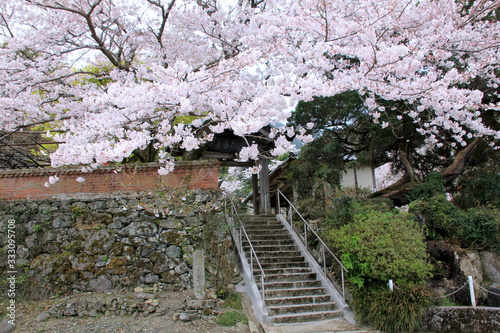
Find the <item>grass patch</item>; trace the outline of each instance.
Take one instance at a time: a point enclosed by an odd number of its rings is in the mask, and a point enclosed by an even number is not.
[[[228,292],[223,299],[224,303],[223,307],[226,308],[230,308],[238,310],[242,310],[243,309],[242,304],[242,300],[240,294],[235,292]]]
[[[412,285],[399,288],[395,288],[392,292],[384,286],[380,286],[369,288],[365,288],[356,291],[354,304],[356,315],[360,320],[384,332],[416,332],[420,327],[420,321],[426,309],[434,303],[430,298],[432,296],[430,290],[424,285]]]
[[[236,311],[227,311],[220,315],[216,321],[216,322],[219,326],[226,327],[230,327],[235,325],[239,322],[241,322],[246,325],[248,324],[248,318],[243,313]]]

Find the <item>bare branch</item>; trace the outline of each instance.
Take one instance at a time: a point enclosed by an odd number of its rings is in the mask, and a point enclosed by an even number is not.
[[[156,34],[153,30],[153,33],[162,49],[163,47],[163,42],[162,40],[168,18],[176,0],[171,0],[166,9],[165,6],[159,2],[154,0],[147,0],[149,3],[160,8],[161,10],[161,14],[162,20],[159,28],[157,33]]]
[[[11,37],[14,37],[14,35],[10,28],[8,23],[3,13],[0,13],[0,18],[4,21],[5,27],[8,31]]]

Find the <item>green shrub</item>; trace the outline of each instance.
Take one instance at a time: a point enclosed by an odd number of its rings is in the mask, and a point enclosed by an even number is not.
[[[354,300],[353,304],[356,315],[360,321],[368,324],[384,332],[413,332],[420,328],[419,322],[427,307],[432,306],[431,293],[427,287],[420,285],[397,287],[392,292],[385,286],[380,286],[361,290],[354,293]]]
[[[500,209],[491,207],[479,207],[467,210],[466,213],[461,215],[463,220],[458,220],[460,236],[466,242],[482,249],[489,249],[497,251],[500,251]]]
[[[409,192],[408,197],[410,201],[426,199],[438,194],[445,194],[445,189],[444,180],[441,174],[437,171],[433,171],[427,175],[426,181],[422,183],[413,186]]]
[[[330,228],[335,228],[340,227],[352,221],[353,217],[354,203],[354,198],[347,196],[341,196],[343,197],[336,198],[332,200],[332,208],[327,214],[326,219],[325,217],[326,226]]]
[[[500,209],[500,173],[482,173],[471,177],[460,180],[457,191],[454,195],[454,201],[457,206],[463,209],[489,205]]]
[[[436,195],[422,202],[420,209],[424,212],[426,223],[426,227],[430,230],[435,230],[443,236],[450,236],[454,234],[457,235],[454,231],[456,227],[456,221],[459,220],[462,213],[455,205],[446,199],[445,195]]]
[[[324,201],[315,197],[311,197],[309,198],[303,199],[296,202],[296,206],[298,210],[302,215],[308,219],[316,219],[325,217]],[[298,217],[293,218],[299,218]]]
[[[487,207],[478,207],[465,210],[460,209],[450,202],[442,195],[438,195],[418,204],[418,208],[424,213],[425,217],[427,232],[429,238],[436,238],[436,234],[453,239],[458,242],[463,246],[474,246],[483,249],[500,250],[500,209],[491,206]]]
[[[381,199],[379,198],[367,200],[357,200],[350,196],[344,196],[332,199],[331,208],[327,215],[325,220],[327,228],[339,228],[353,221],[355,214],[362,214],[366,211],[371,211],[388,212],[392,210],[393,206],[389,199]]]
[[[227,311],[229,312],[225,312],[219,316],[216,322],[219,326],[228,327],[236,325],[239,321],[245,324],[248,324],[248,318],[243,313],[236,311]]]
[[[366,206],[357,208],[353,216],[353,221],[337,230],[330,230],[328,240],[332,246],[340,255],[343,263],[349,271],[348,276],[351,282],[361,287],[368,281],[386,281],[390,279],[401,282],[406,281],[419,282],[429,276],[432,269],[431,265],[426,262],[426,251],[423,230],[415,221],[412,215],[407,213],[398,213],[397,211],[383,212],[370,207],[373,203]]]

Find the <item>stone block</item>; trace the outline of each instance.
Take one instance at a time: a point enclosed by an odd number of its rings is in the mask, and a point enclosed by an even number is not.
[[[8,333],[13,332],[16,326],[12,324],[5,320],[1,322],[0,323],[0,333]]]
[[[205,283],[206,285],[205,276],[205,265],[204,250],[196,250],[193,254],[193,286],[196,299],[200,300],[205,298]]]
[[[188,300],[187,303],[187,310],[192,310],[213,309],[216,305],[216,300],[210,299],[205,299],[201,300],[199,299],[196,299],[192,300]]]

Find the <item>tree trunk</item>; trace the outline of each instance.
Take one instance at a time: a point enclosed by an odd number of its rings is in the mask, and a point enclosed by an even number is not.
[[[481,139],[476,137],[476,139],[459,152],[457,153],[453,163],[443,170],[441,172],[446,185],[450,185],[464,170],[468,162],[476,150],[481,148],[486,143]],[[398,206],[404,205],[409,203],[407,196],[408,193],[414,183],[414,177],[406,171],[405,174],[395,183],[382,190],[373,193],[368,197],[373,198],[377,197],[386,198],[393,200],[394,204]],[[403,162],[405,165],[405,170],[408,171],[407,165]]]
[[[410,160],[409,155],[406,150],[404,150],[400,146],[398,150],[400,154],[401,161],[405,169],[405,175],[402,177],[409,180],[407,181],[414,182],[415,180],[415,176],[414,172],[413,167]]]
[[[457,153],[455,158],[452,164],[442,171],[441,172],[446,185],[451,184],[464,170],[468,162],[473,154],[477,149],[482,147],[486,143],[481,139],[476,137],[476,139],[464,148],[464,149]]]
[[[393,184],[379,191],[372,193],[368,198],[387,198],[392,200],[396,206],[401,206],[409,203],[407,197],[407,193],[410,188],[412,183],[411,178],[406,172],[400,179]]]

